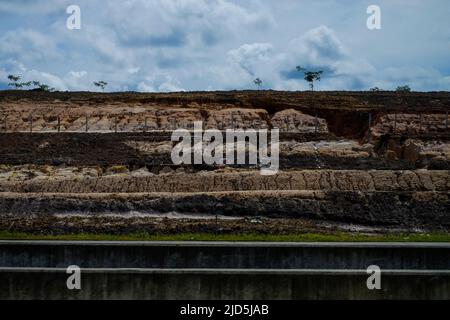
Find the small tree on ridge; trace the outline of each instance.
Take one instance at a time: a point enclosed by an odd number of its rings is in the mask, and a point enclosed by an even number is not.
[[[97,87],[101,88],[103,92],[104,90],[108,84],[107,82],[103,81],[97,81],[99,82],[94,82],[94,85]]]
[[[296,69],[299,72],[303,72],[304,74],[304,80],[307,81],[311,89],[311,91],[314,91],[314,83],[315,81],[319,81],[321,80],[321,76],[323,73],[323,71],[322,70],[316,71],[310,71],[300,66],[297,66]]]
[[[263,82],[262,81],[260,78],[256,78],[254,81],[254,83],[257,87],[258,89],[259,90]]]

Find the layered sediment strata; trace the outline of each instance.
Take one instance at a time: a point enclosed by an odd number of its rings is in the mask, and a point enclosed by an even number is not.
[[[396,113],[394,114],[388,114],[381,116],[375,125],[371,129],[372,134],[377,137],[387,134],[410,134],[414,135],[430,133],[448,132],[450,124],[450,119],[448,114],[436,114],[406,113]]]
[[[396,192],[405,191],[445,191],[450,190],[450,172],[422,170],[416,171],[383,171],[375,170],[371,171],[349,170],[319,170],[285,171],[273,176],[263,176],[257,171],[236,171],[232,170],[206,171],[190,173],[172,171],[164,174],[155,175],[144,169],[129,172],[126,167],[111,167],[104,172],[101,168],[69,168],[53,171],[27,170],[21,175],[17,172],[8,177],[5,173],[0,178],[0,192],[40,193],[124,193],[161,192],[176,193],[199,192],[247,191],[305,190],[348,191],[359,191],[363,192],[376,191]],[[24,174],[35,171],[27,180],[22,179]]]
[[[205,112],[207,116],[206,117],[205,129],[217,129],[221,130],[230,129],[267,129],[270,125],[269,113],[263,109],[254,109],[232,108],[221,108],[217,110],[209,110]]]
[[[123,165],[131,167],[149,167],[153,172],[157,172],[164,166],[174,167],[171,157],[171,152],[173,144],[170,140],[170,134],[162,133],[143,133],[139,134],[129,133],[93,133],[89,134],[77,133],[63,133],[59,134],[49,133],[12,133],[4,134],[0,133],[0,164],[7,165],[21,165],[32,164],[36,165],[71,166],[104,166]],[[380,170],[393,169],[433,169],[446,170],[450,169],[450,161],[449,142],[442,139],[430,140],[391,138],[387,140],[366,142],[359,142],[358,140],[342,139],[321,134],[307,133],[301,135],[289,134],[280,136],[280,165],[282,169],[359,169],[363,170],[376,169]]]
[[[444,228],[450,228],[450,192],[388,192],[316,191],[281,191],[241,191],[206,193],[145,193],[107,194],[103,193],[89,194],[39,194],[5,193],[0,194],[0,205],[3,215],[30,216],[56,214],[87,214],[92,215],[141,213],[145,214],[175,212],[198,215],[211,214],[237,217],[242,216],[258,216],[288,218],[303,218],[372,225],[397,226],[438,226]]]
[[[271,124],[273,128],[278,128],[282,131],[289,132],[314,132],[327,133],[329,132],[327,122],[325,119],[320,118],[316,116],[312,116],[308,115],[296,110],[292,109],[288,109],[277,113],[271,118]]]
[[[450,107],[450,95],[442,93],[426,94],[321,93],[237,92],[233,93],[137,94],[104,95],[83,93],[0,93],[0,219],[33,218],[56,216],[60,218],[71,214],[105,216],[112,214],[122,218],[134,212],[149,216],[171,212],[192,216],[265,217],[326,222],[355,223],[374,226],[403,226],[412,230],[424,226],[450,231],[449,201],[450,181],[450,132],[448,128],[448,111]],[[240,166],[173,165],[170,156],[173,144],[170,140],[172,130],[179,128],[192,129],[194,121],[202,121],[205,129],[280,129],[280,172],[274,176],[261,176],[257,167]]]
[[[271,115],[264,109],[237,108],[229,105],[218,105],[208,106],[192,105],[184,107],[176,105],[164,106],[152,104],[117,104],[93,106],[84,104],[73,106],[56,102],[45,104],[36,104],[28,102],[24,102],[19,105],[8,103],[0,106],[0,129],[4,132],[109,132],[141,132],[157,130],[170,131],[181,128],[186,129],[192,129],[195,121],[203,122],[205,129],[259,129],[278,128],[283,132],[296,132],[300,133],[309,132],[327,133],[328,129],[326,120],[316,116],[311,116],[292,109],[281,111]]]
[[[446,171],[334,171],[327,170],[290,172],[284,172],[272,177],[261,176],[258,172],[198,173],[177,173],[153,175],[140,169],[139,173],[122,172],[95,178],[64,179],[60,177],[53,180],[42,178],[19,182],[1,181],[0,186],[0,214],[8,218],[12,215],[24,217],[29,216],[76,214],[80,215],[117,215],[125,217],[131,213],[147,215],[177,212],[185,215],[202,216],[219,215],[235,217],[260,216],[275,218],[303,218],[327,221],[385,226],[450,228],[450,173]],[[84,173],[89,175],[89,170]]]

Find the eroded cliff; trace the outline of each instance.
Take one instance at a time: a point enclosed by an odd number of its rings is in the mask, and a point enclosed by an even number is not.
[[[68,217],[74,214],[99,217],[112,214],[124,217],[137,213],[148,216],[178,212],[185,217],[193,216],[261,217],[393,227],[450,229],[450,132],[449,127],[450,93],[409,93],[328,92],[310,93],[261,91],[157,94],[120,93],[116,94],[58,93],[0,91],[0,214],[3,226],[22,217],[47,220],[49,216]],[[274,176],[262,176],[257,167],[242,166],[174,165],[170,156],[173,144],[170,140],[172,130],[182,128],[191,130],[195,121],[202,121],[204,129],[280,129],[280,172]]]

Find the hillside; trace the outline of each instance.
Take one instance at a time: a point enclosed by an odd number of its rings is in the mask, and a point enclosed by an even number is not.
[[[60,92],[50,93],[31,91],[0,91],[0,213],[2,230],[60,233],[80,230],[118,232],[141,231],[158,232],[199,231],[229,232],[252,231],[277,233],[313,230],[324,232],[331,229],[366,228],[370,230],[450,230],[450,116],[450,93],[342,92],[291,92],[257,91],[173,93],[169,94]],[[263,177],[257,167],[240,166],[173,165],[170,155],[173,144],[170,140],[172,130],[179,128],[192,129],[193,121],[202,121],[205,129],[280,129],[280,171],[276,176]]]

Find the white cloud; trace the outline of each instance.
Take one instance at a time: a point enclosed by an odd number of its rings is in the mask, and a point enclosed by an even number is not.
[[[74,78],[80,78],[84,77],[87,73],[86,71],[70,71],[69,74],[69,76],[72,76]]]
[[[19,58],[21,63],[40,62],[50,59],[58,59],[62,57],[58,52],[55,42],[51,37],[30,29],[20,29],[7,32],[2,36],[0,38],[0,57],[7,58]]]
[[[59,11],[63,8],[65,9],[71,1],[65,0],[48,0],[44,1],[28,0],[13,0],[15,1],[7,0],[0,0],[0,13],[4,13],[20,15],[26,15],[47,14]]]
[[[38,81],[51,87],[57,89],[55,90],[63,91],[68,90],[67,86],[63,80],[57,76],[49,73],[36,70],[32,69],[34,70],[30,70],[26,71],[22,78],[25,82],[28,81]]]
[[[241,80],[237,82],[238,86],[251,87],[252,80],[257,76],[261,78],[265,84],[274,89],[287,90],[306,90],[307,86],[303,79],[303,74],[295,70],[296,65],[300,65],[311,70],[324,70],[322,80],[315,86],[320,90],[347,90],[351,89],[366,90],[371,87],[376,86],[389,90],[393,90],[399,85],[409,84],[414,90],[448,90],[449,84],[448,77],[443,76],[436,70],[432,68],[395,68],[391,67],[380,69],[375,68],[370,62],[364,59],[354,57],[350,51],[346,48],[333,30],[325,26],[320,26],[306,32],[298,37],[292,40],[287,48],[276,48],[270,43],[262,43],[246,44],[229,52],[232,63],[229,67],[239,67],[251,76],[241,76]],[[239,74],[236,70],[234,74]]]
[[[298,58],[302,58],[305,64],[316,66],[333,64],[336,61],[344,59],[348,56],[347,50],[341,42],[333,30],[325,26],[320,26],[310,30],[298,38],[292,40],[290,44],[290,48],[293,54]]]
[[[185,91],[184,89],[170,82],[163,82],[158,88],[159,91],[162,92],[178,92]]]
[[[450,77],[442,75],[440,72],[433,68],[411,67],[413,68],[399,67],[390,67],[382,70],[378,75],[377,86],[388,89],[394,89],[398,86],[405,85],[409,85],[415,91],[418,87],[422,90],[437,91],[443,90],[444,91],[449,91],[450,85]]]
[[[139,91],[148,92],[176,92],[187,91],[180,86],[179,81],[169,76],[152,76],[154,75],[145,77],[145,80],[140,82],[137,87]],[[161,83],[160,79],[162,78],[165,78]]]
[[[252,11],[226,0],[129,0],[117,6],[117,1],[110,1],[106,3],[109,26],[116,31],[120,42],[125,45],[134,46],[176,47],[185,46],[208,46],[216,44],[223,38],[235,36],[244,29],[261,27],[272,23],[270,15],[256,7]]]
[[[0,36],[0,86],[6,86],[4,76],[11,73],[46,81],[61,90],[95,90],[91,82],[101,80],[109,82],[108,91],[122,90],[161,91],[235,89],[254,88],[253,81],[257,76],[263,80],[265,88],[295,90],[308,88],[301,75],[294,70],[297,65],[325,71],[322,81],[318,84],[317,89],[366,89],[375,85],[388,89],[407,83],[415,90],[448,90],[450,65],[441,52],[448,40],[448,32],[427,34],[426,30],[418,31],[417,47],[427,48],[427,59],[418,60],[413,49],[401,54],[401,47],[411,48],[410,38],[395,37],[395,43],[383,43],[384,49],[393,45],[394,50],[373,50],[366,52],[360,49],[368,46],[366,42],[389,38],[393,31],[404,31],[404,26],[393,20],[378,33],[365,34],[365,7],[362,11],[361,25],[362,29],[346,29],[356,17],[341,21],[333,16],[359,10],[355,4],[340,6],[333,0],[326,2],[335,12],[325,12],[322,5],[312,4],[303,10],[301,18],[296,12],[302,8],[298,1],[281,1],[276,3],[264,0],[239,1],[231,0],[108,0],[102,1],[78,0],[82,15],[82,30],[72,31],[65,29],[66,7],[72,1],[58,0],[26,0],[10,1],[0,0],[0,27],[3,32]],[[423,3],[408,9],[408,15],[414,16],[424,12],[441,26],[445,23],[445,11]],[[318,19],[329,26],[317,26]],[[394,10],[397,4],[383,5]],[[392,13],[385,12],[386,21]]]
[[[228,52],[232,61],[239,64],[241,68],[247,71],[250,75],[255,76],[260,65],[266,63],[270,63],[273,59],[273,45],[269,43],[256,43],[252,44],[245,44],[238,48]]]
[[[154,86],[148,84],[144,82],[140,82],[137,87],[138,90],[142,92],[154,92],[156,91]]]

